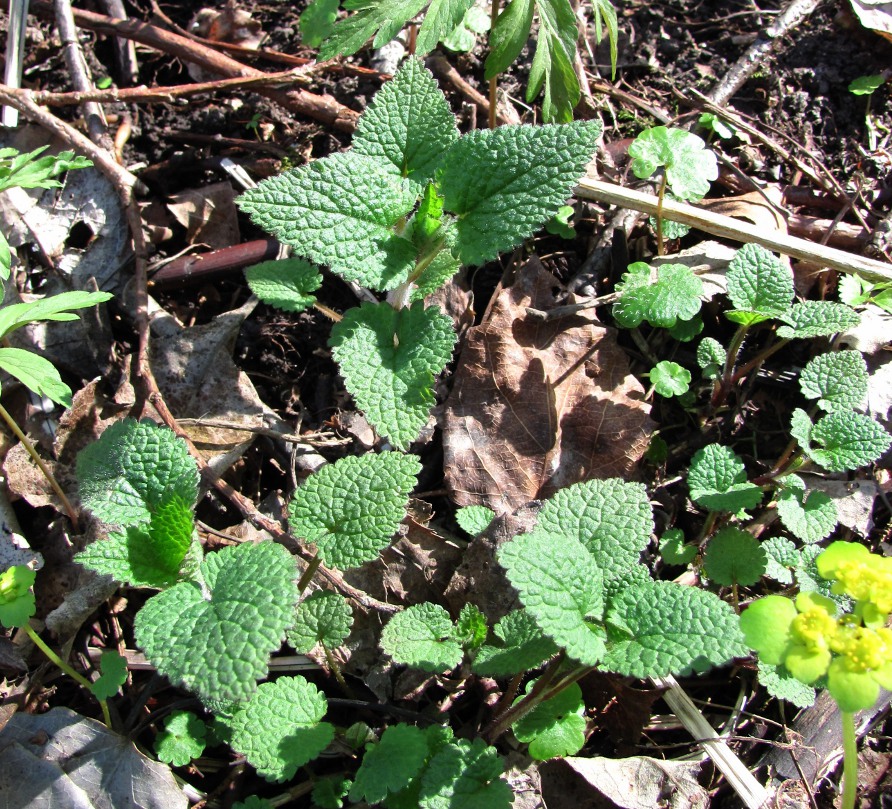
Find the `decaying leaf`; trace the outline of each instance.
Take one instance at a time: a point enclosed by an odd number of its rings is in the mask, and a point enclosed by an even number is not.
[[[626,357],[618,346],[612,331],[600,325],[589,311],[544,323],[527,316],[527,307],[546,311],[554,305],[558,281],[534,258],[518,271],[513,285],[499,288],[481,325],[470,329],[455,375],[455,385],[445,405],[444,440],[446,480],[458,505],[482,504],[501,514],[581,480],[614,476],[627,477],[645,449],[653,427],[641,385],[629,372]]]
[[[220,249],[239,243],[239,229],[235,204],[235,193],[229,182],[223,182],[196,189],[190,189],[177,194],[167,206],[179,223],[186,228],[186,237],[189,244],[205,244],[211,249]]]
[[[0,804],[7,806],[25,806],[41,809],[65,806],[74,809],[97,809],[101,807],[126,806],[136,809],[177,809],[189,805],[186,796],[177,785],[169,768],[140,754],[127,738],[111,731],[97,721],[83,717],[66,708],[57,707],[42,715],[16,713],[0,732]]]
[[[605,805],[595,801],[596,796],[619,809],[652,809],[659,806],[668,809],[705,809],[709,804],[709,794],[696,780],[701,762],[662,760],[641,756],[621,759],[570,757],[552,762],[541,769],[543,798],[549,807],[592,805]],[[578,802],[572,803],[564,797],[570,789]]]

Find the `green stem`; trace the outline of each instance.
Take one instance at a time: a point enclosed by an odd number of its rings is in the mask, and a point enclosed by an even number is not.
[[[497,76],[494,76],[489,82],[489,96],[488,129],[495,129],[497,125]],[[490,31],[494,30],[499,10],[499,0],[491,0],[491,20]]]
[[[58,668],[85,688],[92,694],[92,683],[61,658],[47,645],[29,623],[25,623],[23,627],[26,633],[31,640]],[[107,701],[97,698],[101,708],[104,722],[108,728],[112,730],[112,726]]]
[[[297,587],[299,595],[302,595],[304,591],[309,584],[321,564],[322,560],[317,551],[317,553],[309,562],[307,567],[299,581]]]
[[[665,253],[663,233],[663,204],[665,192],[667,185],[667,176],[664,170],[658,194],[658,201],[656,214],[658,247],[658,255],[661,256]]]
[[[732,384],[733,373],[739,351],[749,329],[748,325],[740,325],[735,333],[728,350],[726,356],[725,366],[717,389],[714,393],[712,401],[712,407],[716,408],[723,403]]]
[[[858,765],[856,733],[855,732],[854,713],[841,712],[843,744],[843,785],[841,809],[854,809],[857,795],[857,783]]]
[[[546,689],[556,675],[565,658],[565,654],[562,650],[549,664],[533,686],[529,693],[518,702],[503,713],[495,717],[485,729],[482,734],[487,740],[491,744],[515,722],[541,702]]]
[[[347,683],[337,662],[326,644],[322,641],[321,645],[327,662],[331,671],[342,690],[349,699],[356,699],[356,697]]]
[[[53,490],[57,495],[74,527],[76,533],[80,532],[77,513],[58,483],[52,473],[38,453],[30,440],[18,425],[6,409],[0,404],[0,415],[10,428],[43,473]]]

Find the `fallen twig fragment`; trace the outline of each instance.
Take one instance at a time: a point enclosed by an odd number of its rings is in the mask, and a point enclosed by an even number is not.
[[[733,218],[709,212],[695,206],[673,200],[663,200],[662,214],[665,219],[680,222],[717,236],[741,242],[753,242],[773,251],[799,259],[821,264],[841,272],[856,273],[873,280],[892,280],[892,265],[794,237],[776,230],[770,231]],[[640,211],[653,216],[657,214],[658,200],[656,196],[625,188],[618,185],[584,177],[574,191],[577,197],[611,204]]]

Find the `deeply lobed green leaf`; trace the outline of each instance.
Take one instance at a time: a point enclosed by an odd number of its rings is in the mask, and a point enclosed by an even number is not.
[[[317,545],[319,555],[326,564],[344,570],[359,566],[375,559],[390,542],[405,515],[409,496],[421,467],[417,457],[395,452],[385,452],[379,454],[369,453],[362,456],[349,456],[321,468],[298,488],[289,507],[289,522],[294,533]]]

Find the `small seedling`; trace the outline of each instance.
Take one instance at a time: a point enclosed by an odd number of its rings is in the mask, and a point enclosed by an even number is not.
[[[877,130],[882,129],[887,132],[890,130],[886,127],[871,114],[871,104],[873,95],[877,89],[886,83],[889,75],[883,74],[864,76],[855,79],[848,85],[848,90],[855,95],[867,95],[867,101],[865,113],[865,122],[868,135],[868,147],[871,152],[876,151],[878,141]]]
[[[632,159],[631,169],[637,178],[646,179],[662,168],[658,198],[657,221],[658,251],[661,256],[664,252],[662,206],[667,191],[677,199],[689,201],[700,200],[709,190],[710,182],[718,178],[718,167],[715,155],[698,136],[684,130],[659,126],[644,130],[639,134],[629,147],[629,154]]]

